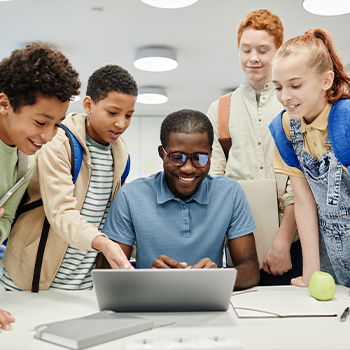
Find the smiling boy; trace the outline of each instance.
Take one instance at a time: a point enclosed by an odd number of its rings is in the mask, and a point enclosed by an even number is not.
[[[264,285],[277,284],[289,284],[291,279],[299,274],[302,267],[300,243],[296,232],[296,225],[294,215],[294,198],[292,189],[287,176],[275,174],[273,166],[274,143],[269,131],[268,126],[272,120],[283,108],[276,98],[275,87],[272,81],[272,62],[277,50],[283,44],[284,32],[283,25],[279,17],[266,10],[258,10],[247,14],[240,23],[237,30],[237,41],[241,68],[244,74],[244,81],[231,95],[222,97],[221,101],[226,98],[229,106],[228,138],[232,143],[226,158],[224,151],[219,141],[218,119],[220,99],[212,103],[207,113],[214,127],[214,140],[212,161],[210,171],[211,175],[222,175],[239,180],[276,179],[280,216],[280,227],[272,246],[265,256],[261,272],[260,284]]]
[[[0,62],[0,193],[0,197],[16,183],[19,177],[26,175],[27,180],[5,204],[0,210],[0,244],[7,238],[19,203],[33,174],[34,166],[34,157],[30,157],[54,137],[58,130],[58,126],[64,118],[71,96],[79,94],[80,83],[78,75],[66,57],[59,51],[52,48],[45,44],[34,43],[20,50],[14,50],[11,55]],[[0,311],[0,328],[7,330],[11,329],[9,322],[13,322],[14,318],[8,313]]]
[[[223,244],[225,237],[227,237],[232,258],[238,273],[235,288],[240,289],[255,285],[259,279],[259,271],[254,237],[252,233],[256,228],[251,212],[243,191],[236,181],[225,177],[212,177],[209,172],[213,138],[213,128],[208,118],[200,112],[191,110],[181,110],[167,115],[161,126],[161,144],[158,148],[159,155],[163,162],[163,171],[145,178],[136,179],[122,187],[112,204],[102,232],[119,244],[126,256],[130,258],[132,246],[136,240],[137,252],[136,260],[138,268],[213,268],[222,266]]]

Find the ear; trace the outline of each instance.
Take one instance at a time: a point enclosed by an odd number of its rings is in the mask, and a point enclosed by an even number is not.
[[[162,145],[159,145],[158,148],[158,153],[160,157],[162,160],[163,162],[164,160],[164,151]]]
[[[332,71],[328,71],[325,76],[324,83],[324,87],[322,88],[326,91],[330,89],[332,87],[334,79],[334,72]]]
[[[0,114],[3,115],[7,115],[10,107],[11,107],[9,100],[6,94],[4,93],[0,93]]]
[[[90,96],[86,96],[83,101],[83,107],[86,113],[89,114],[90,114],[92,109],[93,103],[93,102]]]

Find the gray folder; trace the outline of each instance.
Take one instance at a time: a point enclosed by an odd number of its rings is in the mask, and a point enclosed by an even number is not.
[[[84,317],[37,326],[35,337],[39,339],[43,340],[69,348],[74,349],[81,349],[109,341],[153,328],[153,321],[144,318],[127,315],[119,314],[112,311],[104,311]]]

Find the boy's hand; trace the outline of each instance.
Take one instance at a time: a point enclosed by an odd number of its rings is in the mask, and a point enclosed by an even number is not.
[[[13,316],[8,312],[0,309],[0,331],[1,333],[1,328],[7,331],[11,330],[11,326],[10,323],[13,323],[15,320]]]
[[[4,215],[4,208],[0,208],[0,218],[1,220],[3,213]]]
[[[288,271],[292,268],[290,253],[290,249],[286,248],[287,249],[276,249],[273,245],[267,253],[264,259],[263,264],[263,268],[266,272],[275,276],[278,275],[282,275]]]
[[[187,267],[187,263],[185,262],[178,262],[175,260],[170,258],[170,257],[163,255],[161,255],[154,261],[151,267],[153,269],[157,269],[166,268],[170,269],[171,268],[185,268]]]
[[[103,254],[108,261],[112,269],[134,269],[129,260],[128,260],[120,246],[106,237],[101,235],[94,238],[92,242],[92,248],[103,253]]]

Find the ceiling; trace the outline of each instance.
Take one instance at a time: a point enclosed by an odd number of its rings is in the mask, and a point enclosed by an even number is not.
[[[236,44],[236,30],[239,22],[246,13],[257,9],[266,8],[281,18],[284,23],[286,40],[310,28],[321,27],[335,36],[337,48],[343,55],[343,61],[347,64],[350,60],[350,41],[347,34],[350,21],[350,14],[332,17],[323,17],[310,14],[303,9],[301,0],[200,0],[195,4],[187,8],[172,10],[155,8],[147,5],[138,0],[87,1],[83,0],[38,0],[14,0],[7,2],[0,2],[0,30],[1,36],[0,59],[8,56],[12,50],[37,40],[51,44],[62,51],[70,60],[80,75],[82,83],[81,96],[84,98],[88,76],[96,69],[107,64],[118,64],[124,67],[133,75],[139,86],[160,86],[166,88],[169,101],[161,105],[150,105],[136,104],[135,115],[154,115],[164,116],[172,111],[184,108],[191,108],[206,112],[210,104],[227,90],[238,86],[242,80],[243,75],[240,69]],[[178,68],[170,72],[154,73],[141,71],[132,66],[136,49],[147,45],[168,46],[176,50],[179,64]],[[81,102],[70,103],[69,111],[82,111]]]

